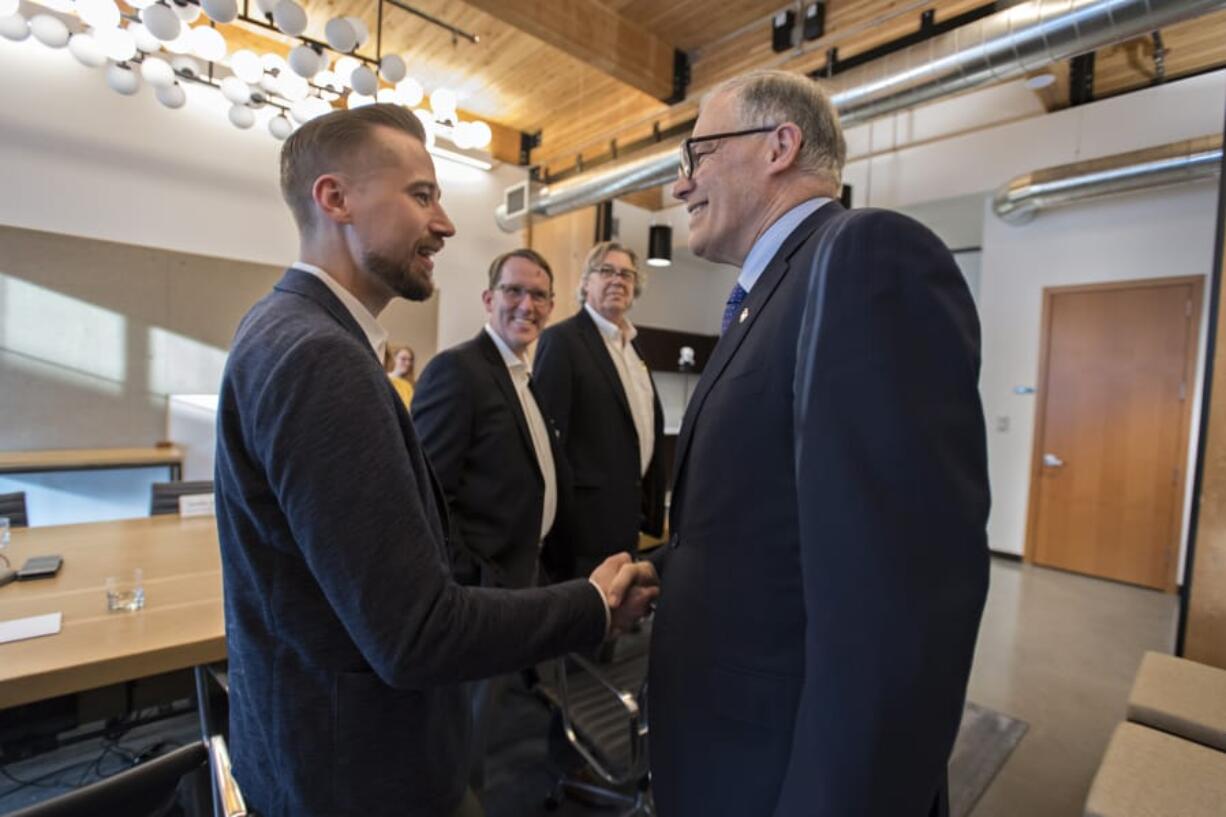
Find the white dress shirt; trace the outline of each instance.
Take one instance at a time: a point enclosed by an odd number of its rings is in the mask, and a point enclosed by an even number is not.
[[[320,279],[347,309],[361,328],[372,348],[380,364],[383,365],[388,338],[388,333],[354,295],[347,290],[322,268],[297,260],[291,267],[315,276]]]
[[[529,387],[531,371],[528,359],[517,356],[487,322],[484,328],[501,354],[515,388],[521,408],[526,419],[538,465],[544,481],[544,495],[540,537],[542,541],[550,530],[555,520],[557,508],[557,481],[548,428],[543,415]]]
[[[645,475],[651,460],[655,445],[654,430],[654,386],[650,373],[631,343],[638,333],[635,328],[627,319],[625,331],[605,318],[589,305],[585,303],[584,307],[595,323],[603,338],[607,349],[617,371],[631,409],[632,416],[639,443],[640,463],[640,476]]]

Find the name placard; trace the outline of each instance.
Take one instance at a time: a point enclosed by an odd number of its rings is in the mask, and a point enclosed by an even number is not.
[[[182,518],[215,516],[214,496],[213,492],[205,494],[195,494],[183,495],[179,497],[179,514]]]

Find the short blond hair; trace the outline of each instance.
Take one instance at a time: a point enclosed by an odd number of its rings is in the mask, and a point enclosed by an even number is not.
[[[725,93],[734,93],[740,121],[744,127],[768,126],[791,122],[799,126],[803,139],[796,166],[810,174],[822,177],[836,185],[841,185],[843,167],[846,160],[846,145],[836,109],[816,81],[800,75],[778,70],[756,70],[726,80],[711,91],[711,97]]]

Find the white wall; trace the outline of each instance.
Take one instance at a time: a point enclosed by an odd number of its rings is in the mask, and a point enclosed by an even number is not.
[[[1017,554],[1023,553],[1035,414],[1035,395],[1014,395],[1014,386],[1037,386],[1043,288],[1047,287],[1170,276],[1207,276],[1212,268],[1216,222],[1217,185],[1204,182],[1048,211],[1024,226],[1009,225],[989,213],[985,218],[979,305],[983,334],[982,394],[989,427],[989,462],[994,504],[989,525],[989,538],[992,549]],[[1206,318],[1202,315],[1197,376],[1194,392],[1191,451],[1195,450],[1201,395],[1200,368],[1203,364]],[[999,418],[1008,418],[1008,431],[996,431]]]

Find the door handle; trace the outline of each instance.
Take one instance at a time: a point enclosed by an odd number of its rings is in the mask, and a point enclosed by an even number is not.
[[[1056,468],[1060,468],[1064,466],[1064,461],[1056,455],[1051,453],[1045,453],[1043,456],[1043,464],[1045,467]]]

